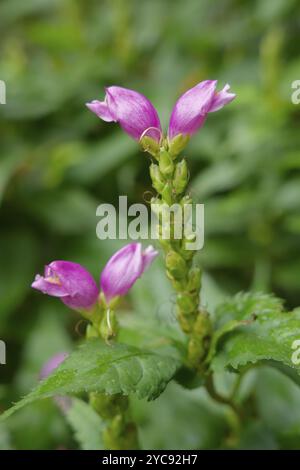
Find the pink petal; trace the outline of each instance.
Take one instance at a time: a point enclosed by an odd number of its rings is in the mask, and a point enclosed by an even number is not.
[[[125,132],[138,141],[144,132],[155,140],[159,141],[161,133],[161,124],[157,113],[151,102],[143,95],[135,91],[121,87],[116,86],[106,87],[106,95],[104,103],[96,100],[86,104],[88,108],[102,119],[106,121],[113,121],[118,122]]]
[[[86,104],[87,107],[100,118],[105,121],[108,122],[116,121],[116,120],[112,115],[106,102],[105,101],[101,102],[97,100],[95,100]]]
[[[210,107],[209,112],[214,112],[219,110],[227,104],[231,102],[236,96],[236,94],[227,92],[230,90],[230,85],[226,84],[223,89],[219,92],[216,92],[213,99]]]
[[[169,132],[168,130],[169,139],[173,139],[177,134],[190,135],[195,133],[204,123],[208,111],[209,111],[215,92],[217,81],[215,80],[207,80],[200,83],[183,94],[177,101],[172,111],[169,126]]]

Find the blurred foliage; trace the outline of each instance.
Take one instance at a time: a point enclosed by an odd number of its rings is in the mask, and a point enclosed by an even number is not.
[[[203,289],[203,300],[211,310],[226,295],[249,289],[272,291],[284,299],[288,310],[300,304],[299,280],[300,276],[300,167],[299,134],[300,108],[291,103],[291,82],[299,78],[299,3],[295,0],[150,0],[0,0],[0,78],[7,84],[7,104],[0,106],[1,136],[0,176],[0,338],[7,342],[7,366],[0,366],[0,405],[3,409],[35,385],[40,367],[53,353],[71,348],[71,338],[78,340],[82,331],[77,317],[58,302],[31,291],[30,284],[36,272],[42,271],[44,263],[54,259],[67,259],[82,263],[98,278],[101,268],[121,242],[97,241],[95,210],[101,202],[117,202],[119,194],[127,194],[130,202],[143,202],[150,187],[147,158],[132,141],[115,126],[98,121],[84,106],[85,102],[103,96],[104,85],[116,84],[136,89],[148,96],[156,106],[166,126],[173,103],[180,93],[204,78],[218,78],[220,86],[229,82],[238,99],[221,112],[210,115],[204,127],[191,141],[186,151],[191,170],[191,192],[196,200],[205,204],[206,224],[206,242],[198,257],[206,272]],[[228,429],[231,419],[226,408],[215,404],[201,390],[185,390],[173,383],[153,405],[133,399],[132,405],[140,426],[141,440],[145,448],[213,448],[234,445]],[[245,376],[245,397],[251,397],[253,410],[248,426],[241,431],[241,448],[300,448],[300,397],[295,385],[276,371],[262,369]],[[75,443],[55,404],[45,401],[21,410],[0,428],[0,448],[75,448]],[[133,309],[142,320],[153,314],[158,321],[177,330],[172,317],[173,297],[159,261],[133,289],[125,310]],[[227,387],[233,373],[220,378],[220,386]]]

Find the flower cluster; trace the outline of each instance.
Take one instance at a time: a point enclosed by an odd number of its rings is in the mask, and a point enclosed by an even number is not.
[[[151,103],[146,97],[135,91],[115,86],[107,87],[104,101],[95,100],[87,104],[88,108],[104,121],[111,121],[118,122],[125,132],[140,142],[142,148],[154,157],[150,166],[150,175],[153,187],[158,194],[151,199],[151,208],[156,207],[160,212],[163,207],[171,208],[175,204],[182,206],[193,203],[191,196],[186,192],[189,179],[189,173],[186,160],[180,154],[193,134],[203,126],[209,113],[218,111],[235,98],[235,94],[230,92],[230,87],[227,83],[222,90],[217,91],[217,80],[205,80],[185,92],[177,101],[171,113],[166,138],[163,134],[162,127],[157,112]],[[188,361],[191,367],[202,371],[212,334],[212,326],[210,316],[201,306],[200,298],[201,276],[201,271],[194,261],[195,251],[187,249],[185,236],[178,241],[174,235],[176,231],[175,221],[170,222],[170,239],[165,241],[161,235],[159,240],[164,252],[166,273],[176,292],[176,314],[182,330],[189,336],[188,349]],[[163,234],[163,219],[159,216],[158,233]]]
[[[155,151],[155,144],[160,145],[162,140],[162,127],[156,110],[150,101],[143,95],[135,91],[116,86],[111,86],[106,89],[106,93],[104,101],[94,100],[86,105],[88,108],[104,121],[111,122],[111,121],[118,122],[125,132],[135,139],[141,142],[145,149]],[[198,129],[202,127],[208,114],[217,111],[234,99],[236,95],[230,92],[230,87],[227,83],[221,91],[216,91],[217,84],[217,80],[204,80],[184,93],[177,101],[172,111],[169,123],[167,140],[169,148],[173,146],[178,147],[179,141],[183,141],[177,150],[180,151],[187,141]]]
[[[32,287],[48,295],[60,298],[62,302],[71,308],[77,310],[91,310],[97,302],[100,292],[103,293],[106,303],[109,304],[117,297],[126,295],[136,281],[150,265],[158,253],[152,246],[148,246],[148,248],[143,251],[140,243],[132,243],[127,245],[115,253],[103,269],[100,280],[100,289],[91,274],[83,267],[79,264],[67,261],[54,261],[45,267],[44,276],[37,275],[32,285]]]

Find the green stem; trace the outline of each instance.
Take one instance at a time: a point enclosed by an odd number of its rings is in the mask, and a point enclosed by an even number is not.
[[[153,186],[158,193],[156,197],[152,199],[151,203],[158,213],[158,220],[159,240],[165,254],[165,261],[167,274],[177,294],[176,304],[177,316],[181,329],[189,336],[187,361],[191,368],[204,372],[204,363],[212,333],[212,327],[209,315],[200,305],[201,270],[193,262],[196,251],[187,250],[187,241],[184,237],[185,233],[183,229],[184,219],[181,212],[180,223],[176,218],[175,212],[171,209],[179,205],[183,208],[192,204],[192,199],[185,193],[189,179],[187,165],[185,159],[177,161],[166,143],[155,156],[158,163],[152,163],[150,167],[150,174]],[[178,240],[175,235],[178,228],[183,236]],[[166,239],[163,235],[169,228],[170,237]]]
[[[93,392],[89,394],[89,400],[90,404],[93,408],[106,423],[106,427],[103,433],[103,440],[106,448],[112,450],[133,450],[139,448],[136,425],[131,419],[129,405],[129,398],[120,394],[111,395]],[[112,341],[116,340],[118,331],[118,324],[113,310],[102,304],[100,299],[98,310],[93,316],[93,323],[87,326],[86,338],[94,337],[98,337],[104,340],[107,344],[111,345]]]

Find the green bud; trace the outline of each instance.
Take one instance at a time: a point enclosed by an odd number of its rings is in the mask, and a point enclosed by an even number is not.
[[[164,149],[163,148],[160,152],[159,159],[159,167],[162,174],[167,177],[172,175],[174,170],[174,165],[173,161],[168,152]]]
[[[195,267],[191,269],[189,273],[188,280],[187,288],[189,292],[196,292],[198,293],[201,287],[201,270],[197,267]]]
[[[177,307],[177,317],[181,328],[183,332],[187,334],[191,334],[193,330],[194,318],[195,317],[191,315],[187,315],[187,316],[182,312],[178,306]]]
[[[188,238],[184,237],[182,241],[182,247],[185,254],[184,258],[190,260],[194,257],[196,250],[196,249],[191,250],[193,249],[188,248],[190,243],[194,243],[196,239],[196,234],[191,234]]]
[[[176,194],[180,194],[183,193],[187,186],[189,177],[188,176],[188,169],[187,164],[185,159],[183,159],[183,160],[176,164],[173,182],[173,187]]]
[[[185,314],[190,314],[194,312],[197,308],[198,307],[197,302],[198,304],[197,299],[193,296],[189,294],[185,293],[179,293],[177,297],[177,303],[181,311]]]
[[[168,271],[172,278],[176,280],[180,280],[184,278],[185,277],[187,272],[187,268],[186,264],[184,260],[179,254],[174,251],[169,251],[166,256],[166,266]]]
[[[153,186],[159,194],[160,193],[164,190],[165,184],[166,184],[163,176],[157,164],[152,163],[150,166],[150,174],[152,181]]]
[[[140,139],[140,143],[143,150],[147,152],[156,158],[158,157],[159,151],[160,149],[159,142],[146,135]]]
[[[173,197],[171,185],[168,183],[166,183],[162,191],[161,190],[161,194],[163,201],[169,205],[172,205],[173,203]]]
[[[188,346],[188,356],[189,362],[191,366],[199,369],[203,368],[203,362],[207,354],[208,349],[212,333],[212,327],[210,318],[206,311],[199,311],[198,315],[193,328],[193,332]]]
[[[172,158],[175,158],[186,146],[189,140],[189,136],[188,135],[178,134],[178,135],[174,137],[170,142],[169,140],[169,152]]]

